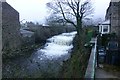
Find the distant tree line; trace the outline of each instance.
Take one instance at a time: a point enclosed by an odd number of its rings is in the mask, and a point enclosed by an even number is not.
[[[27,22],[28,29],[26,29],[35,33],[35,43],[40,43],[46,41],[46,39],[55,35],[61,34],[61,33],[74,31],[76,29],[71,25],[64,25],[59,23],[53,22],[51,20],[51,23],[50,21],[48,25],[42,25],[38,23],[35,24],[34,22]]]

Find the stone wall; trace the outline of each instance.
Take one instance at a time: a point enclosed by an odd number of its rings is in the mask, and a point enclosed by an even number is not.
[[[20,28],[19,17],[19,13],[12,7],[6,2],[2,2],[2,36],[3,50],[10,49],[15,49],[19,47],[20,47],[21,43],[20,32],[19,33]]]
[[[120,35],[120,2],[110,2],[110,4],[108,8],[106,13],[106,17],[105,18],[107,19],[105,20],[110,19],[111,27],[111,32],[114,33],[116,33],[119,37]]]

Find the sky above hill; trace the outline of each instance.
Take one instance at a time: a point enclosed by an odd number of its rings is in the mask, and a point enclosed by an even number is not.
[[[20,20],[21,22],[24,18],[25,20],[23,21],[29,21],[38,22],[42,24],[45,23],[45,20],[48,15],[48,13],[49,13],[47,8],[46,5],[47,1],[48,2],[52,0],[6,0],[9,4],[17,10],[20,14]],[[94,19],[99,18],[103,18],[103,20],[106,12],[107,7],[108,8],[110,0],[92,0],[92,2],[94,9]]]

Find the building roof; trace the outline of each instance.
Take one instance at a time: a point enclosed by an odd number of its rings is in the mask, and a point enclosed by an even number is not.
[[[22,29],[20,29],[20,33],[24,36],[22,37],[30,37],[35,34],[34,33],[34,32]]]
[[[102,23],[103,24],[110,24],[110,20],[107,20]]]

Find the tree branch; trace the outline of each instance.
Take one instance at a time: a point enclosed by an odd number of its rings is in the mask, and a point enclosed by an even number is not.
[[[68,19],[66,19],[64,12],[60,3],[59,1],[58,3],[59,5],[64,19],[66,20],[66,22],[70,23],[74,26],[76,27],[75,23],[72,21]]]
[[[68,5],[72,10],[76,17],[75,6],[74,8],[73,4],[72,0],[71,1],[71,5],[68,0],[67,1]]]

